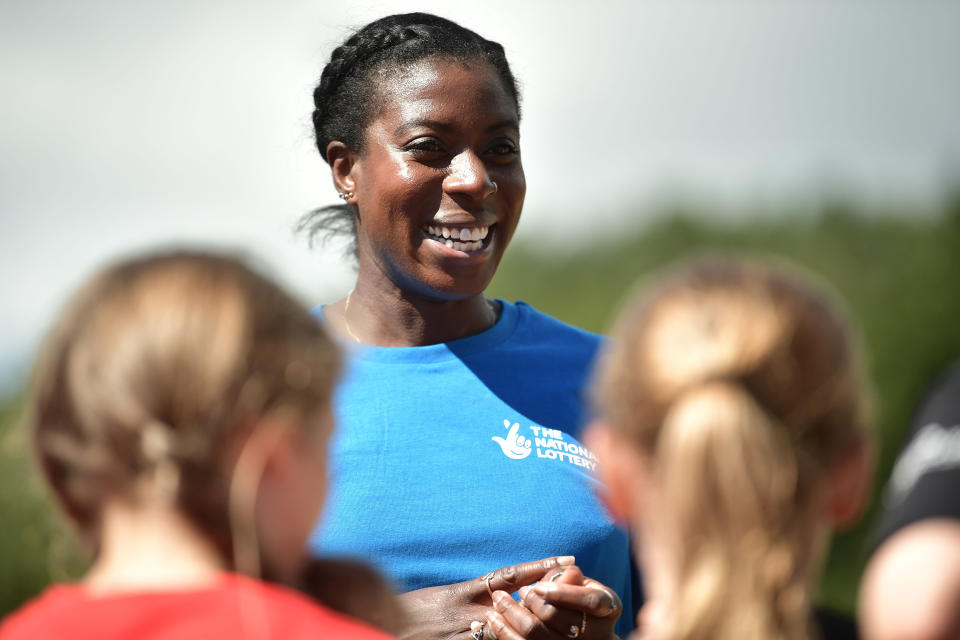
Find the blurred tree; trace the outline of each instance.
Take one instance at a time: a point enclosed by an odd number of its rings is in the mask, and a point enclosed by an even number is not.
[[[0,513],[4,517],[0,531],[0,617],[10,612],[27,599],[34,596],[50,582],[75,579],[81,575],[86,565],[85,556],[42,483],[33,460],[28,433],[19,427],[20,403],[9,401],[0,405]]]
[[[864,338],[870,375],[876,390],[876,423],[880,444],[877,479],[868,513],[856,528],[835,537],[821,585],[821,603],[848,612],[853,610],[859,577],[869,549],[869,535],[883,487],[898,452],[913,408],[925,388],[948,363],[960,356],[960,190],[937,216],[911,216],[909,212],[864,212],[838,201],[827,205],[817,216],[768,217],[727,224],[714,223],[706,212],[676,211],[643,229],[600,244],[582,243],[579,249],[538,248],[517,244],[508,252],[489,293],[507,299],[524,299],[543,311],[572,324],[600,332],[606,331],[621,302],[637,281],[673,261],[696,252],[734,252],[788,259],[803,266],[832,284],[845,301]]]
[[[846,302],[865,339],[870,373],[876,387],[877,427],[881,445],[881,456],[870,514],[854,529],[835,538],[821,587],[822,604],[852,612],[858,579],[868,550],[871,519],[916,401],[937,373],[960,354],[960,283],[960,190],[938,216],[911,216],[909,212],[864,212],[838,201],[829,205],[817,216],[768,217],[729,224],[712,222],[708,212],[676,210],[634,233],[621,228],[619,236],[560,250],[516,244],[509,251],[489,293],[497,297],[524,300],[562,320],[600,333],[605,330],[628,290],[642,277],[674,260],[698,251],[732,251],[786,258],[800,264],[832,283]],[[86,563],[82,552],[42,487],[32,463],[28,438],[16,425],[19,403],[0,404],[0,508],[4,525],[0,530],[0,615],[12,610],[51,581],[78,578]]]

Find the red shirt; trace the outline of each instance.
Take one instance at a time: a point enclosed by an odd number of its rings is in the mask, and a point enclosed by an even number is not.
[[[225,574],[220,584],[207,588],[178,591],[133,592],[103,596],[90,596],[82,585],[64,584],[54,585],[0,623],[0,640],[33,640],[64,638],[79,640],[214,640],[218,639],[257,640],[321,640],[325,639],[390,640],[390,636],[363,623],[328,609],[291,590],[257,581],[235,574]]]

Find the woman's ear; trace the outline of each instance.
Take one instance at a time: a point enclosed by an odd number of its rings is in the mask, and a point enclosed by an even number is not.
[[[275,427],[271,426],[264,430],[273,429],[274,433],[269,439],[265,439],[262,445],[264,449],[264,466],[263,479],[268,482],[277,479],[284,479],[288,476],[293,465],[294,453],[299,445],[298,430],[292,426],[283,424]]]
[[[326,150],[326,158],[331,170],[335,189],[341,194],[353,194],[356,190],[357,154],[342,142],[334,140],[329,143]]]
[[[841,528],[854,524],[862,513],[871,490],[875,461],[875,448],[873,439],[865,434],[846,452],[835,461],[830,469],[827,488],[826,518],[833,527]]]
[[[636,469],[632,469],[628,459],[633,452],[626,449],[626,445],[609,424],[601,420],[595,420],[587,426],[584,437],[584,445],[598,457],[596,476],[605,485],[597,491],[598,497],[604,504],[613,520],[620,524],[629,524],[633,512],[632,491]]]

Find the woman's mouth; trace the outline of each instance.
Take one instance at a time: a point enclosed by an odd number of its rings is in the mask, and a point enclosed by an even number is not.
[[[460,226],[434,225],[423,225],[422,230],[429,239],[436,241],[456,251],[469,252],[479,251],[489,244],[488,240],[493,225]]]

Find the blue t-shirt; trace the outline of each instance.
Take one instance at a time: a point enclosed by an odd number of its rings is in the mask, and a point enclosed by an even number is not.
[[[633,629],[632,572],[628,536],[612,522],[594,494],[596,457],[578,442],[584,420],[583,391],[602,337],[559,322],[524,303],[503,302],[499,322],[483,333],[447,343],[417,347],[373,347],[354,345],[334,403],[338,425],[332,444],[329,493],[322,523],[309,539],[312,553],[360,557],[380,569],[403,591],[469,580],[503,566],[559,555],[574,555],[584,574],[616,590],[625,605],[616,632],[623,638]]]

